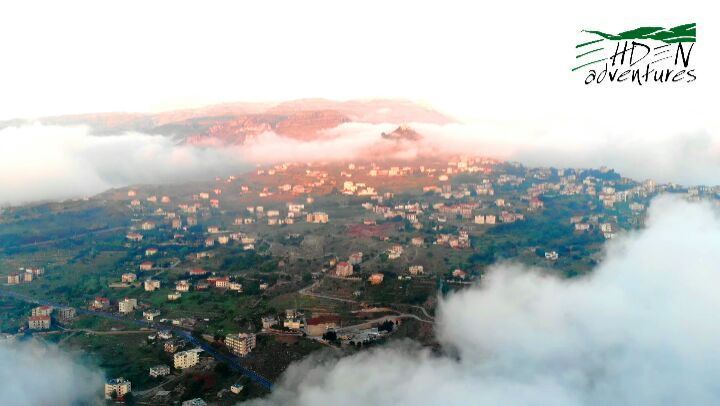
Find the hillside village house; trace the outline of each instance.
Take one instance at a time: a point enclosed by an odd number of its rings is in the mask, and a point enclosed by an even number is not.
[[[226,336],[225,340],[225,344],[230,351],[235,354],[240,356],[244,356],[250,353],[256,346],[256,335],[251,333],[240,333],[238,334],[231,334]]]
[[[143,235],[138,233],[133,232],[126,234],[126,238],[131,241],[137,242],[142,241],[143,237]]]
[[[363,257],[363,253],[361,252],[357,252],[350,254],[348,261],[349,264],[354,265],[358,265],[362,263]]]
[[[175,353],[173,357],[174,365],[175,369],[183,369],[190,368],[198,364],[199,360],[199,353],[202,352],[202,349],[197,348],[192,350],[183,351]]]
[[[105,399],[119,398],[123,398],[127,394],[131,392],[131,382],[121,377],[109,380],[105,383],[104,390]]]
[[[127,314],[133,312],[137,307],[137,299],[133,298],[125,298],[118,303],[118,311],[123,314]]]
[[[181,280],[176,283],[176,288],[175,286],[176,291],[181,292],[189,292],[190,288],[190,283],[186,280]]]
[[[33,280],[33,274],[31,273],[27,273],[27,272],[23,274],[23,282],[28,283],[32,282]]]
[[[20,278],[19,274],[15,273],[10,273],[7,278],[9,286],[10,285],[15,285],[20,283]]]
[[[412,275],[420,275],[424,274],[424,267],[421,265],[413,265],[408,268],[408,272]]]
[[[146,310],[144,311],[143,312],[143,318],[148,321],[154,321],[154,319],[160,315],[160,311],[156,310]]]
[[[263,330],[267,330],[271,328],[278,323],[278,320],[273,316],[265,316],[261,318],[262,328]]]
[[[158,253],[158,249],[153,247],[146,249],[145,254],[147,256],[152,256],[157,254]]]
[[[109,309],[110,305],[110,302],[108,298],[102,297],[95,297],[93,301],[90,306],[92,310],[105,310]]]
[[[316,212],[312,213],[309,213],[306,217],[306,221],[309,223],[328,223],[329,221],[329,217],[327,213],[321,212]]]
[[[403,251],[403,247],[400,245],[393,245],[393,246],[389,248],[387,253],[388,255],[388,259],[397,259],[402,255]]]
[[[150,279],[146,279],[144,283],[144,290],[147,291],[152,292],[161,287],[161,282],[160,280]]]
[[[51,317],[48,315],[39,315],[37,316],[33,316],[29,317],[28,321],[28,325],[29,329],[34,330],[43,330],[51,328]]]
[[[336,267],[335,274],[340,277],[348,277],[352,275],[353,273],[353,265],[347,262],[339,262]]]
[[[137,275],[134,273],[123,273],[121,277],[121,281],[124,283],[131,283],[137,280]],[[141,264],[141,268],[142,270],[142,266]]]
[[[384,275],[381,273],[373,273],[368,279],[368,280],[371,284],[372,285],[377,285],[381,284],[384,278]]]
[[[57,317],[59,321],[63,322],[67,322],[75,318],[76,314],[76,312],[75,308],[69,307],[66,307],[62,308],[58,308],[57,311]]]
[[[309,336],[313,336],[317,337],[322,335],[329,330],[337,328],[340,324],[341,320],[338,315],[322,315],[308,319],[305,328],[306,332]]]
[[[155,223],[151,221],[146,221],[141,224],[141,229],[146,231],[153,230],[155,227]]]
[[[459,269],[455,269],[452,273],[452,276],[456,278],[463,279],[465,279],[467,276],[467,272],[464,271]]]
[[[166,365],[156,365],[158,366],[154,366],[149,369],[149,376],[155,378],[169,375],[170,373],[170,367]]]
[[[229,276],[215,276],[207,278],[207,283],[216,288],[228,288],[230,283]]]
[[[171,301],[175,301],[180,299],[182,295],[178,292],[172,292],[167,295],[168,300]]]
[[[52,314],[53,308],[54,307],[42,305],[44,306],[39,306],[32,309],[31,314],[33,316],[49,316]]]

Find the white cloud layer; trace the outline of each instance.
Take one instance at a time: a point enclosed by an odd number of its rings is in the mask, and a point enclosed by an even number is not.
[[[651,204],[647,229],[609,242],[605,259],[589,277],[567,281],[515,264],[497,264],[480,285],[455,294],[440,304],[436,331],[445,355],[437,355],[410,345],[383,347],[340,359],[313,357],[290,367],[271,395],[255,404],[315,405],[319,404],[376,405],[549,405],[720,404],[720,349],[720,326],[715,319],[720,306],[717,290],[720,278],[717,266],[720,261],[720,217],[709,204],[688,203],[664,196]]]
[[[15,204],[37,200],[73,198],[92,195],[110,188],[140,183],[157,183],[207,179],[220,174],[234,173],[246,167],[233,148],[215,149],[179,145],[168,137],[134,133],[104,136],[91,135],[88,127],[70,127],[32,125],[20,127],[10,127],[0,131],[0,204]]]
[[[62,352],[55,347],[41,344],[37,342],[0,342],[0,404],[5,405],[23,406],[50,405],[102,405],[102,393],[104,378],[98,371],[92,370],[74,361],[70,355]]]
[[[608,166],[629,177],[640,180],[650,178],[663,182],[715,185],[720,181],[720,131],[666,127],[662,129],[629,128],[624,133],[602,133],[595,131],[592,123],[565,121],[560,125],[526,127],[519,123],[451,124],[443,125],[416,123],[410,124],[424,137],[417,142],[385,140],[379,134],[392,131],[398,124],[348,123],[327,131],[327,136],[313,141],[295,140],[268,132],[239,145],[201,147],[179,142],[170,137],[137,133],[109,135],[93,135],[87,126],[72,127],[33,125],[0,129],[0,205],[42,200],[90,196],[110,188],[138,184],[177,182],[206,179],[244,172],[257,163],[292,161],[322,161],[391,158],[412,159],[419,156],[439,156],[443,154],[470,154],[518,161],[529,166],[588,167]],[[656,137],[650,141],[643,134],[651,130]],[[580,138],[574,136],[582,132],[593,135]]]

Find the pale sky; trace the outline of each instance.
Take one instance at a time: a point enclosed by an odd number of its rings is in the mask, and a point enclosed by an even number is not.
[[[480,2],[363,1],[359,2],[317,1],[198,2],[126,1],[14,2],[3,5],[0,35],[3,39],[0,75],[0,119],[104,111],[151,111],[232,101],[283,100],[310,97],[341,99],[388,97],[414,99],[464,120],[539,120],[603,116],[611,128],[654,126],[666,119],[669,105],[677,108],[671,124],[685,122],[702,127],[712,118],[720,68],[717,55],[720,18],[713,1],[654,1],[633,2],[613,0],[580,4],[576,1]],[[582,74],[569,72],[575,61],[575,45],[582,27],[618,32],[641,25],[672,26],[690,22],[698,22],[698,42],[693,54],[698,78],[694,84],[639,89],[631,85],[590,88],[582,84]]]

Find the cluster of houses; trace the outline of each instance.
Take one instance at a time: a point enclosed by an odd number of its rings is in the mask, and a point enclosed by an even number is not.
[[[17,285],[23,283],[30,283],[34,280],[44,275],[44,268],[20,268],[18,272],[14,272],[7,275],[7,285]]]
[[[76,310],[71,307],[66,307],[56,308],[46,305],[42,305],[36,307],[31,310],[31,314],[28,319],[28,328],[31,330],[47,330],[51,328],[53,317],[59,322],[64,324],[73,320],[76,316]]]

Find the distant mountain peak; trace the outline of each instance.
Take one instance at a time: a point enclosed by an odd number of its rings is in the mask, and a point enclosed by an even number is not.
[[[422,135],[421,135],[411,127],[407,125],[400,125],[393,131],[389,133],[384,132],[381,134],[382,138],[392,140],[401,140],[416,141],[422,139]]]

